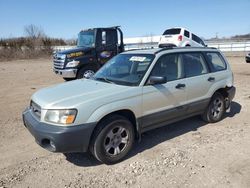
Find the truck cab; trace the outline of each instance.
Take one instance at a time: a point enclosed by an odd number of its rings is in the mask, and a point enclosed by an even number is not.
[[[116,55],[124,51],[123,34],[118,25],[114,27],[102,28],[94,28],[80,31],[78,35],[77,43],[77,47],[75,48],[63,51],[60,51],[54,54],[53,59],[54,66],[53,69],[55,73],[63,77],[67,81],[77,79],[85,78],[89,78],[103,65],[111,58]]]

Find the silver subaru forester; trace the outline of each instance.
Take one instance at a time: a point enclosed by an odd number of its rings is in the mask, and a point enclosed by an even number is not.
[[[34,137],[38,144],[49,151],[58,152],[85,152],[89,151],[100,161],[107,164],[119,162],[126,156],[131,149],[135,140],[140,140],[140,136],[143,132],[196,115],[201,115],[206,122],[213,123],[222,119],[225,112],[230,110],[230,105],[235,93],[235,88],[233,84],[233,74],[225,57],[217,49],[204,47],[200,48],[184,47],[186,48],[164,48],[144,50],[127,51],[116,56],[107,63],[90,79],[81,79],[60,84],[39,90],[32,96],[30,105],[23,113],[24,124]]]

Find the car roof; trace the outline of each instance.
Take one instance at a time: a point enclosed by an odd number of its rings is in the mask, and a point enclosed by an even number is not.
[[[129,50],[122,53],[123,54],[154,54],[170,52],[181,52],[204,51],[218,51],[218,49],[209,47],[168,47],[164,48],[159,48],[145,49]]]
[[[181,29],[189,31],[185,28],[183,27],[171,27],[173,28],[169,28],[165,30],[174,29]]]

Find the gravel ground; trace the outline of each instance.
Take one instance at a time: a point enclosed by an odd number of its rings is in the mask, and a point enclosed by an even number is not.
[[[199,117],[195,117],[145,133],[140,143],[136,143],[130,155],[121,163],[107,166],[98,162],[89,154],[69,154],[65,155],[46,151],[36,144],[33,138],[23,125],[21,117],[21,113],[29,103],[30,96],[39,89],[50,85],[63,82],[63,80],[52,73],[51,60],[46,59],[0,62],[0,112],[1,116],[0,125],[0,187],[98,187],[193,187],[250,187],[250,122],[249,118],[250,114],[250,64],[245,63],[244,57],[232,56],[228,58],[234,72],[237,93],[233,103],[231,112],[220,122],[213,124],[205,124]]]

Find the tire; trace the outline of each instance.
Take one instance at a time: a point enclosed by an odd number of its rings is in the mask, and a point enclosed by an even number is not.
[[[217,91],[213,96],[206,110],[202,116],[203,120],[210,123],[214,123],[220,121],[222,119],[225,112],[225,101],[224,97],[219,93]]]
[[[66,81],[71,81],[75,79],[76,78],[62,78]]]
[[[85,78],[89,78],[94,75],[94,74],[97,70],[94,66],[88,65],[86,66],[85,66],[78,71],[76,78],[79,79]]]
[[[117,115],[113,115],[104,120],[100,123],[95,131],[91,141],[90,148],[91,153],[93,154],[96,159],[103,163],[108,164],[113,164],[119,162],[124,159],[124,158],[132,148],[134,141],[134,135],[135,135],[133,126],[131,122],[129,120],[122,116]]]

